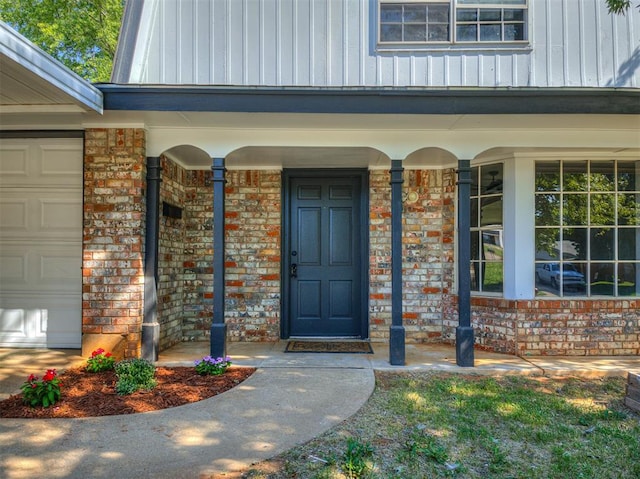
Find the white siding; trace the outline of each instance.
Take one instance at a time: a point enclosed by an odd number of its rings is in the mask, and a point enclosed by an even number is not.
[[[438,87],[444,86],[625,87],[640,87],[640,12],[634,8],[624,16],[608,14],[604,0],[529,0],[529,44],[510,48],[465,48],[453,45],[447,48],[403,50],[380,49],[376,43],[377,0],[145,0],[141,26],[149,20],[151,26],[140,29],[135,50],[128,59],[122,51],[117,61],[134,64],[130,78],[114,78],[116,82],[127,83],[262,86],[415,86]]]

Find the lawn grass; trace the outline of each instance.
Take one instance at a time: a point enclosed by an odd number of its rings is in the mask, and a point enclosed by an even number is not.
[[[586,380],[571,378],[560,379],[515,377],[490,377],[436,373],[398,373],[376,372],[376,390],[365,406],[354,417],[320,437],[245,472],[242,477],[258,479],[359,477],[408,479],[446,477],[473,478],[576,478],[619,479],[640,477],[640,418],[622,405],[625,379],[621,378]]]

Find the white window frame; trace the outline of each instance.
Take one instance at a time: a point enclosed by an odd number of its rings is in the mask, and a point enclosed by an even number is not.
[[[460,46],[465,47],[483,47],[508,48],[528,46],[530,42],[530,30],[529,26],[530,12],[529,0],[525,0],[524,4],[520,5],[516,4],[512,5],[495,3],[460,3],[460,0],[377,0],[377,17],[376,21],[377,31],[377,45],[381,47],[400,48],[411,46],[420,48]],[[400,40],[388,41],[382,40],[382,19],[381,8],[383,4],[436,4],[434,5],[445,4],[449,5],[449,38],[445,41],[406,41]],[[524,11],[523,33],[524,40],[516,40],[484,41],[480,40],[472,41],[458,41],[456,37],[457,33],[457,13],[459,9],[472,9],[474,8],[483,10],[492,9],[501,9],[501,11],[512,9],[520,9]],[[502,36],[504,36],[504,25],[512,22],[500,20]],[[482,23],[479,19],[476,24],[480,25]],[[399,25],[405,25],[402,21]]]

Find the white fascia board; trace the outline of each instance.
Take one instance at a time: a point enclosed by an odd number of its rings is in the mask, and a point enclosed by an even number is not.
[[[18,33],[6,24],[0,20],[0,54],[16,62],[28,71],[41,77],[54,87],[72,97],[87,110],[93,110],[99,113],[103,112],[103,96],[101,91],[58,61],[43,51],[23,36]]]

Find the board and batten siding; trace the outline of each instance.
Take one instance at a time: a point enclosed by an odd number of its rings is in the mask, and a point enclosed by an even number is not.
[[[117,83],[147,84],[262,86],[338,87],[342,86],[375,87],[640,87],[640,12],[633,7],[626,15],[609,15],[604,0],[529,0],[529,43],[496,48],[454,45],[442,47],[405,49],[382,48],[377,42],[377,0],[144,0],[138,26],[125,24],[125,28],[137,28],[136,40],[118,52],[113,81]]]

